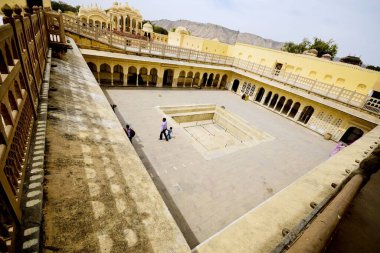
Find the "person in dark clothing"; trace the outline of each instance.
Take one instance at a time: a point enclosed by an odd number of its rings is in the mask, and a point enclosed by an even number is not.
[[[126,128],[124,129],[131,143],[132,143],[132,139],[135,135],[135,131],[131,128],[130,127],[129,125],[126,125]]]

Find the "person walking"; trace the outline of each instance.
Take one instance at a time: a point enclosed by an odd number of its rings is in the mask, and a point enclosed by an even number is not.
[[[168,132],[167,136],[168,134],[168,139],[172,139],[173,135],[173,128],[171,127],[166,131]]]
[[[126,125],[126,128],[124,129],[131,143],[132,143],[132,139],[135,135],[135,131],[131,128],[130,127],[129,125]]]
[[[166,141],[168,141],[168,138],[166,133],[167,127],[167,125],[166,118],[163,118],[162,121],[161,127],[160,138],[158,139],[162,140],[162,135],[164,134]]]

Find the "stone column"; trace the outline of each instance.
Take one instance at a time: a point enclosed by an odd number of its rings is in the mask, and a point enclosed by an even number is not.
[[[100,85],[100,73],[101,72],[97,71],[97,80]]]
[[[298,121],[298,119],[303,110],[305,106],[301,105],[300,108],[299,108],[297,113],[293,119],[294,121]]]
[[[111,86],[115,85],[113,83],[113,77],[114,79],[113,74],[113,72],[111,72]]]
[[[124,74],[123,82],[123,86],[127,86],[128,78],[128,74]]]
[[[163,85],[163,75],[164,71],[161,69],[157,69],[157,82],[156,87],[162,87]]]
[[[173,78],[172,87],[177,87],[178,80],[178,76],[179,74],[177,69],[174,69],[173,72]]]
[[[269,93],[265,90],[263,94],[262,98],[260,102],[260,104],[264,105],[265,99],[266,99],[266,95]]]

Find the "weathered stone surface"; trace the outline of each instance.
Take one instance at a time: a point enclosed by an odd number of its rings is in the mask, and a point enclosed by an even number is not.
[[[71,40],[74,49],[63,55],[62,59],[54,59],[52,63],[58,65],[51,72],[51,85],[58,90],[50,93],[50,106],[57,108],[49,112],[47,126],[47,138],[48,144],[47,161],[45,221],[44,231],[46,239],[45,245],[57,248],[63,252],[189,252],[189,248],[143,165],[130,143],[104,95],[86,64],[78,49]]]

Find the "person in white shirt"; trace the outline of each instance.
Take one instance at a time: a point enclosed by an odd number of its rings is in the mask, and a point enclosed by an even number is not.
[[[167,125],[166,118],[163,118],[162,120],[161,129],[160,138],[158,139],[162,140],[162,135],[163,133],[167,142],[168,140],[168,138],[166,133],[167,127]]]

